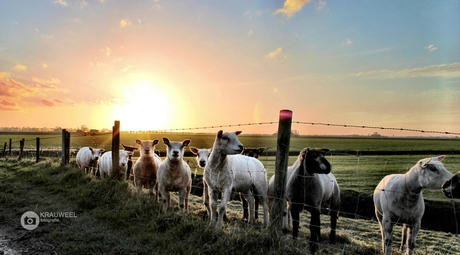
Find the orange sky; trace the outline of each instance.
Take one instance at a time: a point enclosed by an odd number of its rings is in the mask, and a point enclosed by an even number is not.
[[[460,132],[460,50],[458,2],[424,2],[416,6],[409,2],[395,3],[376,1],[365,3],[333,3],[326,1],[231,1],[225,2],[203,1],[192,3],[185,1],[71,1],[5,1],[0,11],[0,102],[1,126],[17,126],[74,128],[83,125],[93,128],[111,128],[115,120],[120,120],[123,130],[150,130],[258,122],[277,121],[280,109],[291,109],[294,113],[294,121],[363,125]],[[293,127],[303,134],[370,134],[376,130],[355,130],[301,125]],[[246,133],[276,133],[277,124],[243,128]]]

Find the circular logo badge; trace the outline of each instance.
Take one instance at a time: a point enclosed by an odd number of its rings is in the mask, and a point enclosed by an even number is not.
[[[39,224],[39,218],[38,214],[32,211],[28,211],[23,214],[21,218],[21,224],[25,229],[29,230],[33,230],[37,228]]]

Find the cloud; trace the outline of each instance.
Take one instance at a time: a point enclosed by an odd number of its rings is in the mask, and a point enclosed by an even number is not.
[[[252,35],[253,34],[253,30],[250,30],[248,33],[248,35]]]
[[[53,107],[57,105],[53,102],[53,101],[45,99],[43,99],[41,100],[44,105],[49,107]]]
[[[388,70],[385,69],[365,72],[351,73],[346,76],[364,79],[380,79],[403,78],[428,77],[443,76],[449,76],[460,77],[460,62],[457,63],[438,65],[417,68],[398,70],[400,71]]]
[[[43,63],[41,63],[41,64],[43,68],[47,68],[49,66],[47,64]]]
[[[265,55],[266,60],[267,59],[271,59],[275,58],[279,55],[281,54],[282,50],[282,48],[278,48],[278,49]]]
[[[320,10],[324,8],[324,6],[325,8],[327,4],[326,1],[319,0],[319,1],[318,5],[317,10]]]
[[[353,43],[350,38],[347,38],[346,41],[341,43],[341,45],[349,45],[353,44]]]
[[[312,0],[286,0],[284,3],[284,7],[280,9],[279,9],[273,14],[284,13],[289,18],[293,16],[293,15],[301,10],[305,4],[309,3]]]
[[[81,7],[82,9],[88,5],[86,1],[83,0],[80,5],[80,9]]]
[[[66,0],[56,0],[54,3],[60,4],[64,6],[65,6],[69,5],[64,1]]]
[[[435,48],[433,44],[432,44],[426,47],[424,47],[424,50],[428,50],[430,52],[434,51],[438,49],[436,46]]]
[[[62,82],[57,78],[51,78],[50,80],[35,78],[37,77],[33,77],[32,80],[35,82],[43,84],[57,84]]]
[[[0,110],[5,111],[16,111],[20,110],[20,109],[16,103],[5,100],[0,100]]]
[[[15,70],[22,71],[26,71],[27,67],[23,65],[17,64],[14,68]]]
[[[120,22],[120,28],[123,28],[132,24],[131,23],[130,21],[126,19],[122,19]]]
[[[128,104],[128,102],[119,98],[111,98],[113,99],[103,100],[94,100],[90,102],[97,104],[98,105],[104,105],[113,106],[124,105]]]

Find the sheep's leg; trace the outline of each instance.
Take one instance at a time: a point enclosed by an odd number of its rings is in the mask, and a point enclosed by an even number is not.
[[[209,193],[211,201],[211,221],[214,223],[216,223],[217,219],[217,213],[218,193],[211,189],[209,189]]]
[[[406,244],[406,242],[408,237],[407,235],[407,231],[408,227],[407,224],[403,224],[402,235],[402,240],[400,248],[400,252],[403,252],[405,250],[407,242]]]
[[[310,248],[312,253],[314,253],[317,251],[319,242],[320,240],[320,210],[315,209],[311,211],[310,231]]]
[[[184,209],[184,202],[186,194],[186,190],[184,189],[182,190],[180,190],[179,193],[179,205],[181,213],[183,213]]]
[[[330,208],[332,209],[330,212],[331,229],[330,233],[329,240],[331,244],[335,244],[336,242],[336,230],[338,214],[338,210],[337,212],[334,208]]]
[[[290,211],[292,216],[293,224],[293,238],[297,238],[298,237],[299,223],[299,210],[298,210],[291,208]]]
[[[410,255],[414,254],[414,253],[416,238],[420,229],[421,223],[421,219],[418,219],[411,228],[409,228],[407,241],[408,249],[406,250],[406,254]]]
[[[243,219],[248,219],[249,217],[248,207],[248,203],[246,199],[240,191],[240,199],[242,203],[243,209]]]
[[[170,210],[170,192],[165,190],[162,186],[161,189],[161,195],[163,203],[163,212],[166,213],[169,208]]]
[[[231,189],[227,189],[223,191],[222,196],[221,203],[219,209],[219,213],[218,217],[217,226],[222,226],[223,222],[223,217],[226,213],[227,204],[230,198],[231,193]]]
[[[203,177],[203,187],[204,185],[203,192],[204,204],[207,211],[208,217],[211,217],[211,215],[210,200],[209,202],[210,198],[209,189],[207,183]]]
[[[268,228],[269,224],[269,210],[268,203],[267,199],[268,200],[266,196],[262,196],[263,209],[264,217],[264,227],[267,228]]]
[[[159,202],[159,194],[160,196],[159,191],[159,186],[158,182],[155,182],[155,186],[154,184],[155,190],[155,201]]]
[[[254,215],[256,221],[258,218],[258,211],[260,200],[260,199],[259,195],[255,195],[254,198],[255,205],[254,208]]]
[[[251,191],[248,191],[245,196],[247,197],[248,206],[249,216],[249,223],[252,224],[254,223],[254,197]]]
[[[393,232],[393,224],[390,219],[391,218],[386,217],[383,215],[381,223],[383,229],[382,234],[383,232],[382,236],[384,236],[384,241],[383,245],[384,249],[384,254],[387,255],[391,255],[391,252],[393,235],[392,230]]]
[[[191,190],[191,184],[190,182],[186,189],[185,200],[185,209],[188,214],[189,211],[189,197]]]

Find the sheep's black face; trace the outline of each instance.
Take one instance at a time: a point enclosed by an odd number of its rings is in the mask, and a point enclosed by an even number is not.
[[[302,152],[302,153],[306,152],[305,153],[303,157],[303,163],[306,168],[307,172],[311,174],[315,173],[322,174],[327,174],[331,172],[331,166],[324,156],[324,152],[325,153],[329,151],[328,149],[317,150],[313,150],[307,149]]]
[[[460,173],[458,173],[453,176],[447,181],[442,185],[442,189],[445,195],[450,198],[460,198]]]
[[[249,157],[251,157],[258,158],[261,153],[265,150],[264,148],[254,149],[249,149],[245,148],[243,152],[243,155],[245,155]]]

